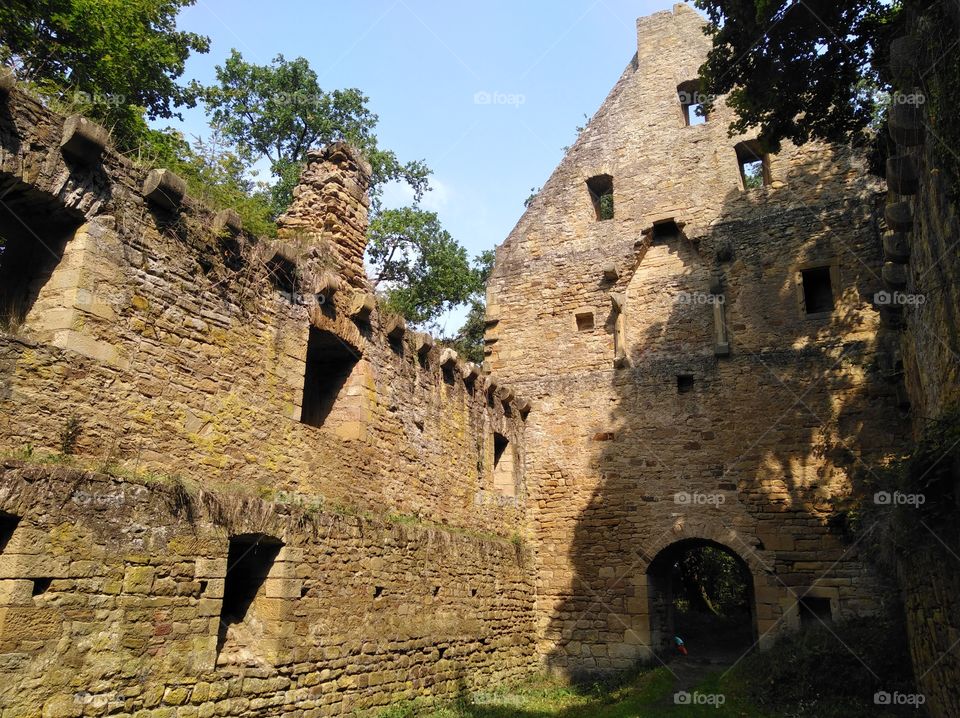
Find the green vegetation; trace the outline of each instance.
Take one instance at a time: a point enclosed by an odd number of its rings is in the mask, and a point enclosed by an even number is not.
[[[505,690],[465,696],[452,703],[431,709],[412,704],[395,706],[381,713],[379,718],[605,718],[688,717],[739,718],[743,716],[762,718],[767,715],[745,700],[743,688],[734,677],[721,678],[719,671],[707,675],[691,692],[710,696],[723,695],[722,704],[681,705],[674,702],[674,678],[667,668],[661,667],[644,671],[620,684],[597,684],[579,687],[569,686],[558,680],[542,676]]]
[[[869,718],[918,715],[912,706],[886,707],[875,703],[874,694],[878,691],[914,693],[903,622],[888,618],[872,618],[807,629],[797,634],[782,637],[771,651],[752,653],[731,668],[680,661],[644,670],[621,682],[574,686],[543,676],[500,690],[462,695],[458,700],[430,708],[417,702],[394,706],[380,714],[380,718],[686,718],[709,716],[716,718]],[[688,704],[680,704],[674,699],[677,692],[700,696]]]
[[[82,112],[110,128],[119,147],[126,149],[139,145],[146,130],[145,118],[154,119],[176,117],[176,107],[196,105],[195,90],[177,83],[191,52],[206,53],[209,48],[209,38],[176,29],[176,18],[182,8],[193,4],[193,0],[8,0],[0,6],[0,63],[14,66],[20,79],[32,85],[45,97],[78,106]]]
[[[485,314],[485,294],[486,284],[492,270],[495,257],[495,250],[486,250],[474,259],[473,291],[469,298],[469,304],[470,308],[464,323],[458,333],[453,337],[445,341],[467,360],[477,363],[482,363],[484,359],[484,336],[486,327]]]
[[[288,60],[281,54],[266,66],[249,63],[236,49],[216,71],[216,84],[178,83],[191,52],[208,52],[210,39],[176,29],[177,14],[194,0],[13,0],[0,7],[0,62],[13,66],[22,84],[59,112],[85,114],[110,129],[117,149],[143,164],[169,168],[187,181],[190,194],[215,208],[233,207],[240,215],[246,231],[263,236],[276,235],[275,220],[289,205],[309,150],[342,140],[357,146],[372,166],[370,255],[383,303],[415,324],[429,326],[445,312],[477,294],[476,274],[462,246],[443,228],[436,214],[421,209],[420,202],[429,185],[430,170],[422,160],[401,162],[393,152],[378,145],[376,133],[378,118],[368,107],[368,98],[357,88],[327,90],[320,87],[316,74],[304,57]],[[149,127],[146,121],[179,116],[175,109],[201,101],[210,119],[210,136],[190,141],[174,129],[160,131]],[[396,210],[384,210],[381,201],[384,187],[393,181],[408,185],[413,204]],[[257,180],[256,166],[265,160],[269,168],[270,181]]]
[[[758,139],[764,148],[775,153],[785,138],[799,145],[813,139],[844,142],[868,139],[865,131],[877,113],[876,95],[865,88],[889,88],[881,69],[901,6],[881,0],[841,0],[832,2],[796,3],[785,0],[695,0],[695,5],[709,17],[712,48],[701,70],[701,90],[707,97],[703,107],[709,116],[715,97],[729,93],[727,103],[738,113],[731,127],[731,133],[741,134],[758,127]]]

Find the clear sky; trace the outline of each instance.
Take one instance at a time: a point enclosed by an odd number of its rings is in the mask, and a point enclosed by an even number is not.
[[[211,37],[211,52],[190,59],[184,77],[212,84],[215,67],[236,47],[248,60],[265,65],[280,52],[289,59],[304,56],[318,74],[322,89],[357,87],[369,97],[369,107],[380,116],[378,135],[382,147],[394,150],[401,161],[423,158],[433,170],[433,189],[422,204],[438,213],[446,228],[466,247],[472,256],[503,241],[523,211],[523,203],[532,188],[542,186],[575,138],[575,128],[597,110],[636,50],[635,18],[672,7],[673,2],[652,0],[488,0],[480,4],[433,0],[274,1],[199,0],[180,14],[179,27]],[[187,135],[206,134],[206,117],[199,107],[186,113],[182,129]],[[385,196],[389,204],[405,204],[403,193],[395,188]],[[448,332],[456,329],[460,314],[449,320]]]

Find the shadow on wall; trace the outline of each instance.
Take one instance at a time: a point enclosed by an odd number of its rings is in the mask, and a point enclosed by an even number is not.
[[[768,646],[779,629],[799,627],[802,615],[834,619],[877,610],[886,593],[849,528],[843,508],[849,499],[870,496],[870,467],[889,459],[908,429],[877,354],[887,341],[871,299],[880,288],[879,202],[859,201],[843,191],[846,178],[860,171],[841,153],[825,179],[823,156],[791,172],[784,184],[728,193],[721,222],[699,236],[647,237],[633,274],[614,290],[625,293],[626,366],[612,371],[613,400],[603,444],[592,452],[597,486],[575,522],[569,558],[574,575],[565,594],[557,596],[544,638],[549,666],[577,679],[593,673],[627,669],[638,660],[673,651],[673,605],[661,566],[683,541],[717,544],[750,568],[754,645]],[[717,275],[721,280],[729,356],[714,345]]]

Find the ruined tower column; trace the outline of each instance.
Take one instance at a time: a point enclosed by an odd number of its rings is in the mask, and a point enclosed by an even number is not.
[[[370,200],[368,194],[372,172],[371,167],[357,149],[345,143],[333,143],[322,149],[308,152],[306,165],[294,193],[292,204],[278,220],[278,234],[281,239],[304,249],[306,244],[314,244],[329,249],[335,267],[331,267],[350,285],[365,289],[367,281],[363,265]]]

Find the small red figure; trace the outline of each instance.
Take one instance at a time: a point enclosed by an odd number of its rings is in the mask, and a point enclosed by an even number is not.
[[[681,655],[686,656],[688,655],[688,651],[685,647],[684,642],[679,636],[675,636],[674,640],[678,651]]]

